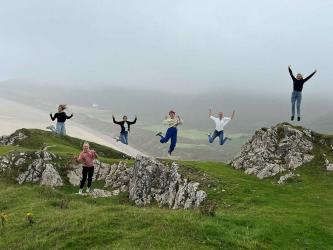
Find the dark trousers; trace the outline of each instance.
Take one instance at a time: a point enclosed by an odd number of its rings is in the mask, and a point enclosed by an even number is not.
[[[171,138],[171,143],[168,152],[171,154],[174,150],[176,146],[177,140],[177,128],[175,127],[169,127],[167,131],[165,136],[160,136],[161,138],[160,142],[163,143],[167,143]]]
[[[82,178],[80,184],[80,189],[83,189],[84,186],[87,178],[88,176],[88,188],[90,188],[92,184],[92,180],[94,172],[94,168],[93,166],[91,167],[83,166],[82,171]]]

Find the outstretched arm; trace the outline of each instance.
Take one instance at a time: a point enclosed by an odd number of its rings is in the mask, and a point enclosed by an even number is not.
[[[66,118],[69,119],[71,119],[73,116],[73,114],[72,114],[69,116],[68,117],[66,113]]]
[[[295,78],[291,69],[291,65],[289,65],[288,68],[289,73],[292,79],[295,80],[297,79]]]
[[[304,79],[304,82],[308,81],[317,71],[316,69],[314,72]]]
[[[53,116],[51,112],[50,115],[50,117],[53,122],[56,118],[56,116]]]
[[[235,114],[235,110],[234,110],[231,116],[231,121],[233,119]]]

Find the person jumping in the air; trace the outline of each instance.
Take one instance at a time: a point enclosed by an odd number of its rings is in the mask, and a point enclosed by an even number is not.
[[[70,119],[74,116],[73,115],[72,113],[69,117],[65,112],[65,111],[67,107],[66,105],[59,105],[58,108],[58,112],[53,116],[51,112],[50,115],[50,116],[53,122],[56,118],[57,120],[56,127],[53,126],[55,125],[51,125],[47,127],[46,128],[46,129],[50,129],[53,132],[62,135],[66,135],[65,121],[68,119]]]
[[[209,110],[209,118],[213,120],[215,123],[216,127],[213,133],[212,134],[208,134],[208,139],[209,143],[213,143],[216,137],[219,137],[219,144],[222,145],[228,140],[232,140],[230,138],[226,137],[224,139],[224,128],[226,125],[228,123],[234,118],[235,112],[234,110],[230,118],[229,117],[225,117],[223,112],[219,112],[219,113],[218,117],[214,117],[212,114],[212,110],[210,108]]]
[[[117,141],[121,141],[124,144],[128,145],[128,134],[130,131],[130,127],[131,125],[136,123],[137,119],[136,115],[135,118],[132,122],[127,120],[127,116],[123,116],[123,121],[116,121],[114,115],[112,117],[114,123],[120,125],[121,129],[120,135],[118,140],[117,138]]]
[[[183,124],[183,121],[179,115],[176,116],[176,115],[175,111],[171,110],[168,115],[165,116],[165,119],[163,123],[169,126],[165,135],[166,136],[163,136],[161,131],[155,135],[161,137],[160,142],[163,143],[167,143],[171,138],[171,143],[168,152],[168,157],[170,157],[176,146],[177,140],[177,126]]]
[[[302,92],[304,83],[310,79],[317,71],[318,70],[316,70],[306,78],[303,78],[302,74],[298,73],[295,78],[291,69],[291,65],[289,65],[288,68],[290,75],[293,81],[293,91],[291,96],[292,112],[291,120],[293,121],[295,116],[295,106],[296,104],[297,112],[297,116],[298,114],[297,120],[300,121],[301,119],[301,108]]]
[[[79,164],[80,162],[83,164],[82,169],[82,178],[80,182],[80,186],[79,193],[77,194],[82,194],[83,188],[88,177],[88,183],[87,187],[86,192],[89,193],[91,188],[94,171],[94,160],[98,157],[97,153],[93,150],[91,150],[89,145],[86,141],[83,145],[83,150],[80,154],[76,159],[76,160]]]

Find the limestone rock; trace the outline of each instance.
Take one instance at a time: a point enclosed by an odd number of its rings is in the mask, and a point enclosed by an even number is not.
[[[255,175],[260,179],[261,179],[277,175],[286,171],[292,170],[310,161],[315,157],[312,154],[313,145],[312,138],[312,132],[309,130],[305,130],[297,129],[288,124],[279,124],[270,128],[264,128],[257,130],[252,138],[247,143],[242,146],[240,154],[231,161],[232,166],[237,169],[243,169],[248,174]]]
[[[278,183],[279,184],[283,184],[290,178],[296,176],[291,172],[287,174],[280,177]]]
[[[58,172],[54,167],[52,164],[48,163],[46,165],[45,163],[45,168],[42,174],[40,184],[43,185],[54,187],[61,186],[63,185],[63,182]]]
[[[83,195],[88,196],[90,196],[94,198],[105,198],[110,197],[118,194],[105,190],[99,189],[93,189],[91,192],[87,193],[83,193]]]
[[[159,162],[151,158],[138,156],[133,168],[132,177],[129,182],[129,199],[133,201],[138,205],[145,205],[150,204],[153,200],[157,201],[160,206],[166,206],[173,209],[177,209],[181,208],[186,209],[198,207],[202,201],[206,198],[206,194],[203,190],[198,190],[200,184],[196,182],[189,182],[181,177],[177,170],[180,167],[174,162],[171,167],[166,166]]]
[[[28,137],[22,132],[23,131],[17,130],[16,132],[11,135],[7,136],[1,136],[0,139],[0,145],[13,145],[18,142]]]

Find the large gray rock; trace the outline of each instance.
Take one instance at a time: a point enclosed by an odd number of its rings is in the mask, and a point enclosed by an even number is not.
[[[29,153],[16,152],[14,151],[0,157],[0,173],[12,170],[17,174],[16,180],[20,185],[26,182],[39,183],[42,185],[52,186],[50,187],[62,186],[63,184],[61,177],[56,169],[57,165],[56,162],[59,158],[52,153],[44,151],[29,152]]]
[[[240,154],[231,161],[232,166],[237,169],[244,169],[247,174],[255,175],[260,179],[270,177],[286,171],[292,170],[312,160],[314,157],[312,153],[313,145],[311,131],[305,130],[297,129],[288,124],[279,124],[270,128],[265,128],[257,130],[254,135],[247,143],[242,146]]]
[[[18,142],[28,137],[22,132],[23,131],[17,130],[16,132],[8,136],[1,136],[0,139],[0,145],[13,145]]]
[[[177,209],[181,208],[186,209],[198,207],[200,204],[207,196],[205,192],[199,189],[199,183],[195,182],[188,182],[187,179],[183,179],[177,171],[179,167],[177,164],[173,163],[171,167],[163,165],[163,164],[151,158],[138,156],[134,165],[132,175],[129,184],[129,199],[133,201],[138,205],[146,205],[155,200],[160,206],[166,206],[173,209]]]
[[[129,177],[130,169],[127,165],[121,162],[118,164],[109,164],[101,162],[96,160],[94,164],[95,168],[94,170],[93,181],[100,180],[105,181],[105,187],[110,187],[113,189],[119,188],[124,185],[128,186]],[[70,170],[66,173],[70,183],[74,186],[79,186],[82,175],[82,164],[72,164],[69,168]],[[126,191],[128,190],[123,190]]]
[[[115,164],[107,164],[96,161],[95,166],[95,173],[93,177],[94,180],[105,180],[105,187],[112,189],[112,196],[123,192],[129,192],[129,199],[139,206],[144,206],[150,204],[154,201],[158,203],[160,207],[165,206],[174,209],[188,209],[198,207],[204,201],[207,196],[205,192],[199,189],[199,183],[195,182],[189,182],[178,173],[179,166],[174,163],[170,166],[167,166],[154,159],[141,156],[138,156],[133,167],[130,167],[123,163]],[[72,185],[79,185],[82,173],[82,169],[81,165],[72,165],[70,171],[68,171],[67,176]]]
[[[34,182],[32,183],[38,182],[42,185],[50,186],[51,187],[55,187],[62,186],[63,182],[61,177],[57,170],[57,164],[55,163],[58,157],[52,153],[45,151],[38,151],[29,155],[25,158],[21,158],[16,161],[16,164],[24,165],[27,160],[28,162],[32,161],[28,166],[27,170],[21,173],[17,178],[18,184],[22,184],[26,182]]]

